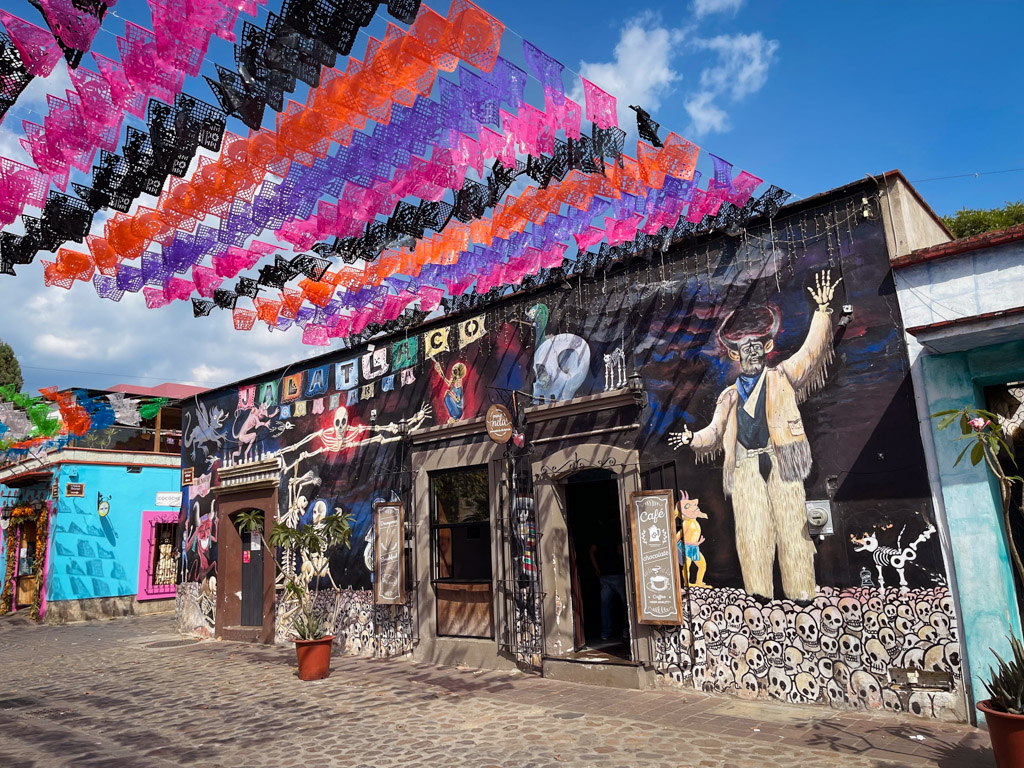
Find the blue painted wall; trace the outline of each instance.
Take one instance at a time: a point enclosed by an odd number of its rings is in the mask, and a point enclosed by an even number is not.
[[[156,493],[160,491],[176,491],[180,483],[180,471],[176,468],[143,467],[139,473],[128,473],[125,466],[61,465],[59,477],[61,495],[51,525],[50,564],[47,600],[84,599],[137,594],[141,536],[142,511],[160,509],[155,505]],[[68,482],[85,483],[85,498],[67,498],[63,492]],[[109,514],[102,518],[98,512],[98,493],[107,499],[110,506]]]
[[[933,419],[932,429],[958,584],[964,626],[962,636],[970,666],[974,701],[988,698],[982,680],[987,679],[989,666],[995,663],[991,648],[1005,658],[1010,651],[1007,634],[1021,635],[1021,625],[1002,517],[1002,509],[997,485],[984,465],[974,466],[967,460],[952,468],[962,445],[953,440],[959,433],[939,432]],[[1024,342],[1014,342],[958,353],[922,356],[921,361],[929,412],[970,406],[984,408],[983,387],[1024,379]]]

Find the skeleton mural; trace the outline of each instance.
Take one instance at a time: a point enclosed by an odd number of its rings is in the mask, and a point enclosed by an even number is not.
[[[609,391],[621,389],[626,386],[626,372],[625,355],[622,347],[618,347],[609,354],[603,354],[604,371],[605,375],[604,390]]]
[[[913,563],[916,559],[918,546],[929,539],[936,530],[933,524],[928,524],[922,533],[904,548],[901,543],[906,527],[905,525],[897,538],[896,547],[880,546],[876,535],[872,533],[865,533],[860,537],[850,536],[851,541],[856,544],[855,551],[871,553],[878,574],[879,586],[884,595],[885,584],[883,567],[890,567],[895,570],[899,578],[899,585],[901,590],[906,590],[908,586],[905,571],[907,564]],[[870,582],[870,573],[868,578]]]
[[[696,630],[692,635],[687,627],[658,629],[655,645],[657,671],[668,679],[703,690],[733,693],[743,698],[772,698],[791,703],[825,703],[834,708],[901,711],[946,720],[962,720],[966,715],[959,641],[952,599],[946,587],[913,589],[884,596],[879,589],[854,588],[839,590],[823,586],[811,605],[799,606],[788,599],[762,604],[741,590],[716,588],[690,591],[690,601],[685,606]],[[952,689],[906,692],[894,688],[890,670],[895,667],[949,673]]]
[[[334,454],[359,446],[394,442],[400,439],[398,423],[378,425],[373,423],[361,425],[350,423],[348,409],[344,406],[339,406],[334,413],[331,426],[311,433],[281,452],[283,456],[296,450],[319,438],[321,446],[311,451],[302,451],[294,463],[285,467],[286,471],[297,466],[303,460],[315,457],[323,453]],[[407,423],[408,429],[415,429],[425,424],[431,413],[431,406],[425,405],[418,410]]]
[[[632,661],[650,634],[656,667],[664,682],[754,698],[840,707],[903,709],[930,717],[965,718],[958,628],[936,529],[909,379],[904,334],[887,281],[892,279],[882,219],[862,215],[875,187],[866,186],[827,202],[802,201],[801,207],[743,235],[674,243],[661,260],[637,258],[606,271],[600,266],[556,287],[540,285],[496,298],[465,295],[480,305],[348,346],[241,384],[204,393],[185,405],[183,468],[194,470],[184,517],[182,582],[207,582],[216,567],[216,494],[239,462],[274,476],[277,518],[288,525],[318,525],[338,508],[353,517],[352,546],[319,558],[316,553],[282,552],[282,564],[316,583],[329,572],[344,590],[336,631],[346,653],[388,655],[412,649],[414,632],[436,632],[436,591],[396,607],[373,605],[373,500],[402,497],[409,522],[411,583],[432,579],[431,499],[410,467],[451,455],[500,456],[504,448],[490,444],[480,417],[504,393],[524,395],[510,444],[523,459],[513,472],[500,461],[497,476],[535,479],[557,453],[594,454],[592,467],[624,450],[635,456],[636,490],[685,489],[672,542],[684,586],[682,626],[630,627]],[[567,546],[563,520],[540,509],[532,485],[517,481],[489,500],[504,539],[489,565],[493,583],[495,644],[518,661],[565,650],[566,618],[579,616],[573,591],[557,587]],[[896,682],[907,668],[948,673],[951,690],[909,691]],[[808,529],[807,500],[829,500],[830,527]],[[181,589],[182,607],[201,626],[204,622],[199,589]],[[334,596],[325,591],[314,598],[325,619],[333,616]],[[281,605],[276,616],[279,638],[286,638],[288,607]],[[644,391],[623,396],[635,373]]]

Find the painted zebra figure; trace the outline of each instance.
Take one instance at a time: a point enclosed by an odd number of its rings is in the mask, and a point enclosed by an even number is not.
[[[929,524],[921,534],[904,549],[901,543],[906,527],[905,525],[897,538],[896,547],[881,546],[875,533],[866,533],[860,538],[851,535],[851,541],[857,545],[853,550],[858,552],[865,551],[871,553],[878,573],[879,587],[884,594],[885,586],[883,568],[887,566],[893,568],[898,574],[901,591],[908,588],[905,572],[906,565],[916,559],[918,546],[927,540],[936,532],[935,525]]]

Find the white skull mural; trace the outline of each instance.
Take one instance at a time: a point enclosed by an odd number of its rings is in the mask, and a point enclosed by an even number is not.
[[[764,604],[733,588],[708,588],[690,591],[696,634],[692,639],[687,628],[658,630],[678,637],[679,655],[686,658],[688,648],[700,670],[689,684],[699,689],[731,693],[745,699],[770,698],[788,702],[847,708],[900,710],[903,704],[890,676],[890,669],[908,667],[950,674],[953,690],[916,696],[906,710],[912,713],[947,719],[963,719],[965,710],[960,652],[952,601],[944,587],[883,593],[869,586],[841,590],[822,587],[812,601],[775,600]],[[675,663],[676,672],[664,672],[675,681],[686,680]],[[655,644],[657,653],[670,646],[660,641]]]

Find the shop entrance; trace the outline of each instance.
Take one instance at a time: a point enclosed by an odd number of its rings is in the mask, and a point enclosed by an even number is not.
[[[35,559],[37,539],[36,520],[26,520],[20,527],[21,535],[17,557],[15,603],[17,608],[30,606],[34,598],[37,577]]]
[[[244,487],[238,492],[232,484],[230,492],[221,491],[218,497],[217,552],[217,577],[218,581],[215,636],[221,639],[247,642],[272,642],[274,637],[276,604],[275,577],[275,561],[272,553],[265,552],[260,537],[247,531],[239,531],[236,525],[236,517],[239,513],[251,510],[262,511],[268,528],[273,525],[278,507],[276,489],[272,487]]]
[[[241,534],[242,540],[241,597],[240,626],[251,627],[249,626],[261,627],[264,621],[263,610],[263,573],[264,569],[262,545],[259,535],[254,532],[246,531]]]
[[[576,652],[593,652],[628,659],[630,654],[626,567],[619,502],[618,484],[614,474],[606,470],[590,469],[571,475],[565,482],[566,520],[568,526],[574,626],[574,644]]]

